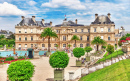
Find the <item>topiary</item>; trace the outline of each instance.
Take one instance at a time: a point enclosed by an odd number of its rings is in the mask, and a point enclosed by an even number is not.
[[[64,52],[57,51],[51,55],[50,56],[49,62],[53,69],[54,68],[60,68],[58,69],[63,68],[67,67],[69,60],[68,54]]]
[[[85,54],[85,52],[83,48],[79,47],[80,48],[77,47],[73,49],[73,52],[74,56],[78,58],[79,61],[79,58]]]
[[[6,58],[6,61],[16,60],[13,58],[15,57],[10,57]]]
[[[8,77],[9,75],[9,80],[14,81],[32,81],[29,79],[33,76],[34,70],[34,65],[29,61],[22,60],[24,61],[20,61],[12,62],[9,66],[9,67],[7,71]]]

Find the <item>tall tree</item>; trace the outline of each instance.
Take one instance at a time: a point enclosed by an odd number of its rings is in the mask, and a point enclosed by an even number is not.
[[[95,37],[94,40],[91,41],[91,44],[94,45],[96,44],[97,48],[97,52],[98,50],[99,45],[103,45],[107,44],[106,41],[105,41],[98,36],[99,37]]]
[[[53,28],[47,28],[45,29],[44,29],[40,36],[40,38],[44,38],[44,41],[47,37],[48,41],[48,52],[50,52],[50,39],[51,37],[56,38],[58,38],[57,34],[51,29]]]
[[[74,36],[70,39],[75,41],[75,47],[77,47],[76,44],[76,40],[79,40],[79,37],[76,35],[72,35]]]
[[[15,39],[15,35],[13,34],[12,34],[8,37],[11,39]]]
[[[6,37],[4,35],[0,35],[0,40],[4,38]]]

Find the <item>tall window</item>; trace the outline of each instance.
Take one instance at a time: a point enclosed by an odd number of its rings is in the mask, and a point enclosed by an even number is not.
[[[19,47],[21,47],[21,44],[19,44]]]
[[[27,47],[27,44],[25,44],[25,47]]]
[[[73,47],[75,47],[75,44],[73,44]]]
[[[89,41],[89,36],[87,36],[87,41]]]
[[[110,36],[108,36],[108,40],[110,40]]]
[[[90,29],[88,29],[88,32],[90,32]]]
[[[33,29],[31,29],[31,33],[33,33]]]
[[[103,39],[103,36],[101,36],[101,39]]]
[[[77,32],[77,29],[75,29],[75,32]]]
[[[66,41],[66,36],[63,36],[63,41]]]
[[[25,41],[27,41],[27,37],[25,37]]]
[[[31,44],[31,48],[33,48],[33,44]]]
[[[96,32],[96,28],[94,28],[94,32]]]
[[[111,31],[109,27],[108,30],[109,33]]]
[[[25,29],[25,33],[27,33],[27,29]]]
[[[31,36],[31,41],[33,41],[33,36]]]
[[[21,33],[21,29],[19,29],[19,33]]]
[[[83,29],[81,29],[81,32],[83,32]]]
[[[80,36],[80,40],[82,40],[82,36]]]
[[[21,41],[21,37],[19,37],[19,41]]]
[[[66,47],[66,44],[63,44],[63,47]]]
[[[57,44],[54,44],[54,46],[55,48]]]
[[[42,44],[42,47],[45,47],[45,44]]]
[[[83,44],[80,44],[80,47],[83,47]]]
[[[60,30],[56,30],[57,34],[59,31]]]
[[[103,28],[101,28],[101,32],[103,32]]]

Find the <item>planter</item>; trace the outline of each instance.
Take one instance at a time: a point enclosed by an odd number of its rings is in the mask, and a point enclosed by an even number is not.
[[[64,69],[59,69],[61,70],[57,69],[59,70],[54,70],[54,81],[64,81]]]
[[[80,66],[78,67],[82,66],[82,64],[81,60],[76,60],[76,66]]]
[[[52,52],[47,52],[46,55],[48,58],[49,56],[51,53]]]
[[[87,56],[86,59],[86,61],[90,61],[90,56]]]

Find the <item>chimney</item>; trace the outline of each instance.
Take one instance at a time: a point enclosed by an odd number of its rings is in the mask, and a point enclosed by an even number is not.
[[[110,15],[112,14],[109,13],[107,14],[109,19],[110,19]]]
[[[32,19],[35,23],[35,16],[32,16]]]
[[[42,19],[42,23],[43,25],[45,20],[43,19]]]
[[[77,21],[78,21],[76,18],[75,22],[77,25]]]
[[[26,17],[22,16],[21,16],[22,20]]]
[[[95,20],[98,16],[98,15],[96,12],[95,16]]]
[[[52,26],[52,22],[50,20],[50,26]]]

